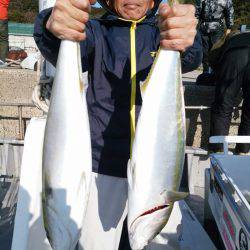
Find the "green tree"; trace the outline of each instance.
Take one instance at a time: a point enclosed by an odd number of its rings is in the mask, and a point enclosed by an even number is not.
[[[17,0],[12,0],[10,1],[9,12],[9,20],[17,22],[28,23],[33,23],[36,15],[37,15],[38,11],[38,1],[30,0],[21,0],[23,1]]]
[[[235,14],[234,13],[235,19],[235,24],[238,25],[242,24],[246,24],[250,25],[250,1],[248,0],[234,0],[233,2]]]
[[[38,0],[34,1],[35,0],[12,0],[10,1],[9,12],[9,20],[12,21],[22,23],[34,23],[35,18],[38,13]],[[92,8],[92,11],[90,16],[91,18],[96,17],[100,17],[104,12],[104,10],[100,8]]]

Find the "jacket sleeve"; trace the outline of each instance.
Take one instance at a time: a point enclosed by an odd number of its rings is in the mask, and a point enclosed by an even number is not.
[[[202,44],[201,37],[199,31],[197,31],[197,34],[194,41],[193,45],[186,50],[182,55],[182,72],[185,73],[192,71],[199,67],[201,63],[202,59],[203,52],[202,51]]]
[[[227,5],[224,11],[226,25],[227,29],[231,29],[234,24],[234,10],[232,0],[227,0]]]
[[[61,40],[57,38],[51,33],[46,29],[46,23],[48,19],[51,14],[52,8],[48,8],[50,9],[46,9],[39,13],[35,21],[34,30],[34,39],[41,53],[44,57],[47,60],[55,66],[56,66],[57,59],[59,51],[60,43]],[[93,54],[92,52],[94,49],[94,39],[93,35],[91,31],[90,24],[86,24],[86,29],[87,39],[83,41],[80,43],[81,47],[81,52],[83,72],[88,70],[88,65],[89,55]]]

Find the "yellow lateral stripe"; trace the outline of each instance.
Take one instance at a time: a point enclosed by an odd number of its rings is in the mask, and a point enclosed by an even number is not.
[[[130,158],[132,155],[132,149],[135,133],[135,109],[136,89],[136,42],[135,38],[136,22],[132,22],[131,28],[130,29],[131,49],[131,94],[130,113],[130,127],[131,133],[130,152]]]

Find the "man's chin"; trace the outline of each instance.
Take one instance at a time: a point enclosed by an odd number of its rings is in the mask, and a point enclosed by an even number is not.
[[[136,21],[142,18],[144,15],[132,14],[133,13],[129,14],[125,14],[121,17],[127,20],[131,20]]]

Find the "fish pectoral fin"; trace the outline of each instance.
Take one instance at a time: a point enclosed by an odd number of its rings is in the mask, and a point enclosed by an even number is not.
[[[143,100],[146,90],[146,89],[148,85],[148,80],[147,78],[144,82],[140,82],[140,88],[141,96],[142,100]]]
[[[166,191],[167,202],[170,203],[181,200],[187,197],[189,194],[188,192],[184,192],[172,191]]]
[[[127,169],[127,177],[128,183],[130,187],[133,187],[134,179],[134,165],[135,165],[131,159],[128,160]]]
[[[86,174],[84,171],[81,175],[80,181],[80,185],[82,183],[84,183],[84,190],[86,193],[87,187]],[[83,186],[79,185],[77,191],[78,194],[82,192],[83,190],[82,191],[82,187]]]

